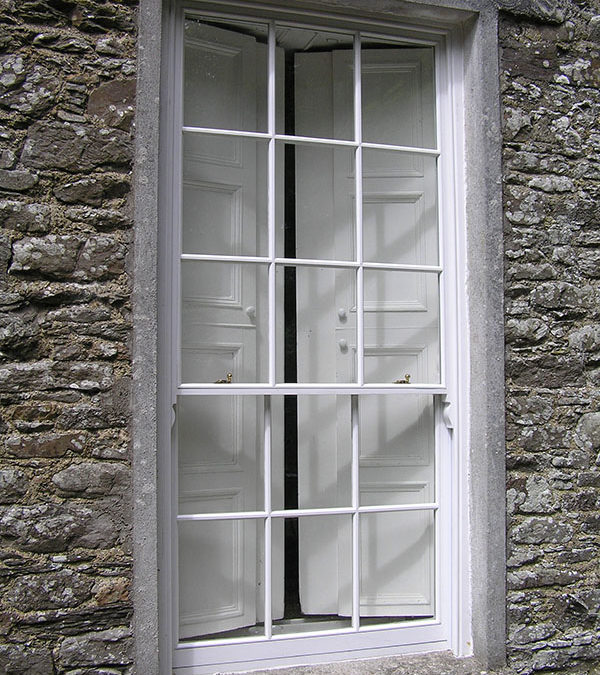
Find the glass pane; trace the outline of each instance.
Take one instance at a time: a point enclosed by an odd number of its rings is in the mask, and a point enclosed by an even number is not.
[[[267,297],[268,277],[267,266],[250,263],[220,263],[200,261],[182,261],[181,286],[182,302],[181,353],[181,382],[211,383],[222,380],[225,385],[229,379],[233,382],[266,382],[268,378],[268,318]]]
[[[364,269],[365,339],[365,358],[364,363],[365,381],[369,383],[411,383],[440,383],[439,285],[437,274]]]
[[[184,71],[183,84],[184,125],[189,126],[249,131],[267,131],[267,25],[247,22],[216,22],[212,20],[187,17],[185,21]]]
[[[262,484],[263,450],[263,397],[243,396],[179,396],[177,404],[177,427],[180,513],[233,512],[259,510],[263,508],[264,489]]]
[[[262,626],[252,629],[247,627],[255,626],[260,618],[257,614],[258,596],[262,594],[262,585],[257,585],[257,548],[258,534],[262,527],[262,521],[246,520],[222,520],[224,521],[178,522],[179,553],[179,640],[235,637],[253,630],[255,635],[264,633]]]
[[[346,628],[350,626],[352,599],[352,534],[351,515],[326,515],[284,519],[285,535],[285,590],[283,607],[275,585],[273,592],[273,634],[299,633]],[[278,519],[273,519],[274,530]]]
[[[413,511],[360,514],[361,569],[360,588],[360,603],[361,625],[419,617],[429,617],[434,615],[434,516],[432,511]]]
[[[285,339],[278,341],[278,363],[285,363],[284,376],[286,382],[320,383],[331,382],[356,382],[356,337],[355,314],[352,303],[352,290],[356,273],[352,269],[321,268],[314,266],[278,266],[277,271],[277,293],[278,333],[283,334],[285,325]]]
[[[367,142],[431,148],[435,147],[435,97],[433,48],[400,47],[391,42],[365,41],[361,49],[362,67],[362,112],[363,141]]]
[[[353,38],[351,34],[329,32],[316,29],[302,29],[278,24],[276,31],[277,39],[276,58],[281,69],[285,69],[285,97],[282,90],[277,98],[277,132],[312,137],[352,140],[354,135],[353,94]]]
[[[426,395],[392,395],[386,396],[371,395],[359,397],[360,461],[360,505],[415,504],[433,502],[435,498],[434,409],[433,397]]]
[[[322,145],[286,144],[279,153],[276,175],[286,175],[286,187],[289,192],[285,214],[285,228],[278,228],[279,249],[285,248],[286,257],[337,260],[353,260],[355,253],[355,218],[353,149]]]
[[[284,407],[280,410],[284,416],[279,421],[273,418],[277,426],[286,428],[285,443],[278,447],[273,443],[273,466],[283,465],[285,480],[283,492],[278,484],[280,476],[273,471],[273,508],[279,509],[351,507],[351,428],[349,396],[318,395],[286,396]]]
[[[267,142],[251,139],[190,133],[185,133],[183,143],[184,158],[183,167],[182,248],[183,253],[234,255],[267,255]]]
[[[363,153],[363,248],[365,261],[428,265],[438,265],[438,227],[436,158],[427,156],[389,151],[365,149]]]

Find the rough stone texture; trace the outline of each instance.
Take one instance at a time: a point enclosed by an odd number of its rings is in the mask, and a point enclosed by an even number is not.
[[[2,594],[0,598],[0,671],[12,674],[123,674],[132,672],[129,467],[130,301],[132,122],[135,109],[136,0],[0,0],[0,525]],[[600,138],[597,121],[600,108],[600,6],[597,0],[499,0],[504,138],[508,513],[508,672],[523,675],[540,672],[598,675],[600,660],[600,602],[598,556],[600,542]],[[477,663],[440,656],[318,668],[320,673],[481,673]]]
[[[510,671],[524,675],[537,672],[597,674],[600,661],[600,570],[598,559],[600,548],[600,288],[598,270],[600,255],[600,147],[597,121],[600,110],[600,6],[596,0],[567,1],[545,0],[504,0],[500,5],[514,13],[503,15],[500,28],[502,87],[504,121],[505,288],[508,517],[508,654]]]
[[[0,587],[0,672],[15,675],[101,674],[131,674],[131,519],[129,450],[130,316],[131,184],[136,63],[136,1],[73,0],[1,0],[0,5]]]

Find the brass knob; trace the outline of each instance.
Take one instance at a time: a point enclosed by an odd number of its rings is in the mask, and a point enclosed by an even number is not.
[[[232,380],[233,374],[229,372],[226,376],[226,379],[220,379],[214,382],[216,384],[231,384]]]
[[[409,384],[411,375],[407,373],[406,375],[405,373],[404,379],[400,380],[396,380],[392,383],[397,384]]]

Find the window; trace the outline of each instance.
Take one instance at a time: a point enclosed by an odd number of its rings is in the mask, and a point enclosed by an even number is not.
[[[274,665],[415,650],[464,649],[466,638],[458,635],[465,620],[459,586],[461,495],[460,390],[460,344],[461,292],[457,233],[461,227],[461,150],[455,137],[461,84],[452,74],[448,31],[227,3],[178,6],[173,24],[169,233],[171,237],[170,399],[175,411],[169,450],[172,461],[171,539],[174,672],[210,673],[217,669],[246,670],[256,664]]]

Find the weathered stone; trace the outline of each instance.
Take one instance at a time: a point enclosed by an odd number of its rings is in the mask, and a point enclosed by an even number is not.
[[[16,161],[16,157],[15,153],[11,150],[7,149],[0,150],[0,169],[12,169]]]
[[[89,578],[67,569],[45,574],[31,574],[19,576],[4,593],[5,600],[22,611],[43,610],[57,608],[67,608],[76,607],[91,597],[91,590],[93,583]]]
[[[0,644],[0,672],[9,675],[48,675],[54,672],[54,666],[51,651],[48,649],[40,646],[36,646],[30,642],[23,644]]]
[[[578,422],[575,434],[575,441],[580,448],[589,453],[596,453],[600,451],[600,412],[585,413]],[[600,463],[600,452],[596,461]]]
[[[507,360],[506,374],[519,386],[535,386],[551,388],[558,388],[569,385],[577,385],[583,383],[583,363],[581,359],[571,354],[560,356],[545,353],[541,353],[534,356],[526,357],[509,354]]]
[[[38,181],[38,177],[28,171],[22,170],[12,170],[0,169],[0,189],[21,192],[27,190],[35,185]]]
[[[600,251],[596,250],[581,250],[578,255],[578,264],[581,271],[585,276],[596,279],[600,278]]]
[[[17,54],[10,54],[0,58],[0,95],[17,86],[25,80],[26,74],[26,66],[22,56]]]
[[[25,79],[19,87],[0,94],[0,106],[6,107],[13,111],[29,115],[35,115],[43,112],[52,105],[58,93],[60,85],[60,80],[55,73],[50,72],[47,68],[36,64],[33,68],[29,68]]]
[[[574,183],[568,176],[563,176],[545,175],[547,176],[536,176],[531,179],[528,184],[531,187],[537,188],[549,193],[556,192],[561,193],[574,191]]]
[[[17,502],[27,491],[29,483],[24,473],[18,469],[0,469],[0,504],[7,504]]]
[[[572,348],[589,352],[600,351],[600,326],[596,325],[589,325],[570,333],[569,338],[569,346]]]
[[[37,457],[45,457],[50,458],[63,457],[69,452],[81,452],[85,440],[85,436],[79,433],[72,432],[61,434],[45,434],[41,436],[13,436],[6,439],[6,448],[7,452],[16,457],[22,458]]]
[[[125,48],[122,40],[117,39],[113,36],[101,38],[96,42],[96,51],[100,54],[111,56],[119,56],[123,55]]]
[[[100,174],[96,176],[83,178],[76,181],[67,183],[55,189],[54,192],[57,198],[66,203],[79,203],[91,206],[101,206],[108,199],[121,197],[129,192],[130,187],[128,181],[121,176],[116,176],[105,174]]]
[[[120,229],[130,227],[132,223],[131,219],[120,210],[110,209],[92,209],[88,207],[71,207],[65,211],[65,216],[74,222],[80,223],[91,226],[101,230],[105,230]]]
[[[548,333],[548,327],[546,323],[540,319],[532,318],[522,320],[514,319],[509,319],[506,324],[506,328],[505,337],[508,342],[513,342],[517,344],[526,344],[538,342],[546,337]]]
[[[129,481],[129,473],[122,464],[103,462],[83,462],[85,463],[74,464],[54,475],[52,481],[63,493],[70,494],[77,493],[81,496],[99,496],[113,494],[121,494]]]
[[[572,570],[562,570],[554,568],[544,567],[538,567],[533,569],[523,569],[509,572],[507,576],[507,583],[509,588],[514,589],[523,589],[536,588],[544,586],[568,586],[581,579],[581,574]]]
[[[135,99],[135,79],[117,80],[105,83],[93,91],[90,95],[88,105],[88,113],[109,126],[126,130],[130,128],[133,119]]]
[[[91,303],[89,304],[69,306],[54,310],[48,311],[43,321],[46,324],[56,322],[64,323],[89,324],[97,322],[110,320],[111,316],[111,312],[107,307]]]
[[[18,358],[28,357],[33,354],[38,344],[40,336],[40,330],[36,314],[32,309],[27,309],[16,312],[0,312],[0,355]]]
[[[101,234],[87,239],[81,250],[76,269],[73,276],[78,279],[94,280],[116,276],[123,273],[125,269],[125,258],[127,250],[124,245],[109,235]]]
[[[59,653],[59,660],[63,668],[71,668],[79,666],[110,665],[126,665],[131,662],[130,650],[131,646],[131,631],[123,628],[115,628],[115,629],[66,638],[61,643]]]
[[[78,237],[67,235],[49,235],[42,238],[26,238],[13,243],[13,260],[8,272],[38,272],[43,275],[61,277],[68,275],[74,270],[77,261],[78,251],[82,244],[82,240]]]
[[[585,289],[563,281],[557,281],[555,282],[549,282],[539,285],[532,293],[532,302],[537,305],[543,308],[559,310],[572,308],[581,309],[585,303],[586,297],[586,293]]]
[[[5,364],[7,365],[0,367],[0,392],[18,392],[23,391],[56,389],[63,388],[90,391],[106,390],[110,388],[112,383],[112,366],[89,362],[55,363],[47,360],[38,362]]]
[[[11,506],[0,509],[0,540],[25,551],[48,552],[64,551],[73,546],[80,546],[92,548],[108,548],[116,542],[119,535],[113,519],[108,513],[79,505],[40,504],[31,506]]]
[[[100,605],[104,605],[111,604],[115,602],[125,602],[129,600],[130,581],[122,577],[116,577],[118,578],[103,579],[97,582],[92,589],[96,602]]]
[[[512,539],[518,543],[532,544],[549,543],[566,543],[571,540],[573,533],[573,527],[569,524],[563,521],[559,521],[551,517],[530,517],[512,530],[511,535]]]
[[[554,23],[562,23],[566,17],[566,13],[570,3],[569,0],[497,0],[498,8],[519,16],[523,16]]]
[[[29,131],[21,157],[24,166],[42,169],[63,169],[71,172],[88,171],[103,166],[124,166],[132,160],[132,149],[130,136],[119,129],[98,129],[93,127],[55,122],[36,122]]]
[[[521,505],[519,510],[523,513],[550,513],[557,510],[559,506],[557,499],[554,496],[547,479],[542,476],[529,476],[526,481],[526,485],[525,489],[526,495],[526,499]]]
[[[24,232],[38,233],[47,232],[50,226],[50,222],[51,210],[49,206],[44,204],[27,204],[15,201],[0,200],[0,223],[3,227],[15,229]]]

